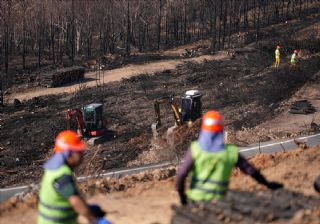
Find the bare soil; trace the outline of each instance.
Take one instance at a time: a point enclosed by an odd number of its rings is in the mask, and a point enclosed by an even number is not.
[[[196,122],[191,130],[183,126],[178,132],[177,143],[173,149],[167,144],[155,144],[152,139],[150,125],[154,122],[153,99],[166,95],[175,95],[178,99],[186,90],[199,89],[203,94],[203,111],[213,108],[220,111],[225,117],[226,130],[231,142],[244,146],[254,142],[276,139],[317,132],[320,131],[311,127],[311,120],[318,125],[320,123],[319,112],[309,115],[289,115],[288,111],[291,102],[297,99],[309,99],[319,111],[318,93],[320,61],[317,35],[310,36],[301,31],[308,29],[318,27],[319,16],[312,16],[303,20],[297,20],[284,24],[278,24],[262,30],[264,38],[258,42],[236,48],[235,58],[231,58],[225,50],[213,55],[206,55],[186,60],[173,60],[153,62],[106,71],[104,77],[112,82],[96,87],[97,82],[91,79],[92,88],[85,83],[61,88],[77,88],[74,92],[65,93],[60,89],[51,89],[27,90],[31,95],[19,105],[9,105],[0,109],[0,187],[25,184],[40,180],[42,163],[51,155],[54,138],[58,132],[66,128],[65,115],[67,109],[82,106],[94,102],[103,102],[105,115],[111,132],[110,139],[98,147],[90,147],[86,155],[86,163],[78,171],[82,174],[99,173],[107,170],[156,162],[165,160],[180,159],[190,142],[197,137],[200,121]],[[284,58],[280,67],[276,69],[271,66],[273,62],[274,46],[279,41],[289,49],[285,51],[285,55],[290,55],[290,49],[299,46],[307,52],[299,62],[299,68],[295,69],[290,68]],[[164,128],[172,126],[174,122],[170,109],[165,107],[162,112]],[[54,90],[54,94],[36,97],[31,94]],[[299,39],[295,38],[294,32],[299,34]],[[96,75],[91,73],[92,78]]]
[[[201,62],[204,60],[211,60],[224,59],[229,57],[223,53],[222,58],[220,54],[215,56],[207,55],[201,56],[193,58],[185,59],[176,59],[160,61],[146,63],[139,65],[135,64],[129,65],[124,66],[120,68],[109,70],[95,71],[87,72],[85,75],[85,80],[87,81],[81,83],[86,87],[94,87],[98,84],[103,84],[115,81],[118,81],[124,78],[129,78],[141,74],[150,74],[160,72],[164,70],[170,69],[174,69],[185,62]],[[61,87],[51,88],[37,87],[32,89],[28,88],[20,88],[18,92],[14,93],[11,93],[7,100],[11,101],[14,99],[23,100],[28,100],[36,97],[55,94],[66,93],[73,93],[78,91],[79,87],[79,83],[75,83],[67,85]],[[14,89],[11,91],[15,91]]]
[[[105,115],[108,121],[108,128],[114,132],[114,138],[101,145],[99,152],[94,159],[94,171],[103,171],[127,166],[141,154],[153,148],[151,137],[150,125],[154,120],[153,99],[170,93],[180,97],[187,89],[200,89],[203,94],[203,106],[205,111],[212,107],[224,113],[227,130],[240,130],[252,128],[275,117],[280,111],[284,112],[289,105],[281,103],[287,101],[294,93],[311,80],[320,66],[319,59],[314,57],[302,62],[302,69],[294,71],[285,65],[279,69],[266,68],[267,65],[272,63],[271,57],[259,50],[247,49],[233,60],[215,61],[208,61],[200,65],[188,63],[173,71],[169,70],[155,75],[142,75],[121,81],[108,84],[100,88],[83,89],[73,94],[52,95],[44,97],[38,97],[25,102],[17,108],[7,107],[1,115],[0,157],[1,169],[1,186],[7,186],[13,184],[29,183],[38,179],[41,173],[41,165],[51,153],[51,147],[56,133],[65,128],[65,112],[68,108],[79,107],[92,102],[104,102]],[[169,127],[174,123],[169,111],[166,107],[163,119],[165,126]],[[252,136],[238,137],[233,142],[243,145],[251,142]],[[186,146],[197,135],[197,126],[193,134],[180,146]],[[90,159],[97,147],[91,147],[86,158]],[[186,148],[179,147],[172,152],[181,155]],[[156,160],[168,159],[157,153]],[[140,157],[140,163],[147,162]],[[246,65],[255,63],[251,68]],[[254,62],[254,58],[260,58]],[[295,133],[301,133],[304,129]]]
[[[244,128],[235,132],[233,137],[237,139],[247,139],[248,144],[274,139],[293,138],[300,135],[308,135],[320,132],[320,113],[318,112],[312,114],[293,114],[289,113],[289,108],[292,103],[296,101],[303,100],[309,100],[316,109],[318,111],[320,110],[320,95],[319,91],[320,77],[320,72],[319,72],[313,76],[312,81],[308,81],[305,85],[298,89],[298,91],[285,101],[281,103],[282,107],[279,108],[279,114],[268,120],[252,128]]]
[[[320,154],[320,146],[309,149],[299,149],[286,153],[262,154],[254,157],[250,160],[269,180],[282,182],[285,186],[284,190],[272,191],[268,190],[237,170],[232,174],[230,190],[226,201],[224,213],[216,215],[211,211],[211,220],[217,219],[225,223],[234,223],[232,217],[238,215],[243,216],[241,220],[263,223],[307,223],[318,224],[320,219],[320,195],[313,190],[313,182],[319,174]],[[153,171],[114,180],[94,180],[84,184],[80,184],[80,187],[91,203],[99,203],[107,212],[107,217],[114,223],[169,223],[174,212],[171,208],[172,204],[179,205],[178,196],[174,188],[175,178],[175,167]],[[36,205],[37,199],[33,192],[20,199],[12,199],[0,205],[2,212],[0,220],[5,223],[16,223],[35,222],[36,216]],[[205,215],[201,217],[203,221],[208,217],[203,213],[197,212]],[[227,211],[233,215],[229,217],[225,215]],[[219,203],[214,207],[219,208]],[[249,212],[242,214],[244,210]]]

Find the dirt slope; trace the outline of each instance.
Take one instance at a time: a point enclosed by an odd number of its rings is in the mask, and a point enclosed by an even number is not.
[[[203,109],[215,108],[224,114],[227,129],[239,130],[244,127],[250,128],[268,120],[275,115],[280,108],[286,108],[280,104],[285,101],[310,79],[311,79],[320,66],[319,60],[316,56],[302,62],[302,70],[292,71],[286,64],[279,69],[267,68],[272,62],[272,58],[262,50],[251,48],[239,49],[235,60],[208,61],[201,64],[188,63],[172,71],[168,70],[155,75],[142,75],[121,81],[109,83],[100,88],[85,89],[72,94],[65,94],[34,98],[25,102],[17,108],[8,107],[0,117],[1,130],[0,141],[0,163],[2,167],[0,171],[0,186],[6,186],[16,184],[29,183],[38,179],[41,173],[41,165],[50,154],[55,134],[65,128],[65,111],[69,108],[80,107],[92,102],[104,102],[104,111],[108,124],[108,128],[114,132],[114,138],[102,144],[93,166],[85,172],[100,171],[128,166],[130,161],[134,161],[142,153],[152,148],[150,124],[154,121],[153,99],[165,95],[172,94],[179,97],[188,89],[199,89],[203,94]],[[168,107],[163,107],[162,114],[164,127],[171,127],[174,122]],[[157,153],[158,160],[175,158],[175,154],[163,157],[164,153]],[[248,138],[240,138],[233,142],[242,145],[248,142]],[[90,159],[97,147],[91,147],[86,158]],[[189,138],[183,145],[187,145],[193,138]],[[177,150],[182,153],[186,148],[181,147]],[[153,162],[142,159],[142,162]],[[19,182],[15,181],[19,175]]]
[[[73,93],[69,93],[36,97],[24,102],[16,107],[10,105],[0,109],[0,187],[19,185],[38,181],[41,174],[41,166],[52,152],[53,140],[57,133],[66,128],[65,117],[66,109],[80,107],[93,102],[104,102],[104,113],[108,123],[108,128],[113,131],[113,138],[101,145],[100,149],[90,166],[84,165],[85,174],[92,172],[103,172],[107,170],[131,166],[176,158],[184,152],[191,140],[197,137],[198,127],[176,147],[172,150],[167,146],[154,150],[150,127],[155,118],[153,107],[153,99],[167,95],[176,95],[178,104],[180,98],[186,90],[199,89],[203,94],[203,111],[213,108],[220,111],[224,115],[227,132],[233,137],[230,141],[239,145],[244,146],[257,141],[266,141],[279,138],[286,138],[297,135],[306,134],[319,131],[315,130],[310,131],[310,125],[313,115],[292,116],[287,113],[290,106],[290,102],[294,100],[308,97],[318,110],[314,115],[314,123],[319,124],[319,102],[315,95],[320,80],[316,74],[320,68],[319,45],[314,45],[318,39],[311,39],[306,33],[304,37],[300,31],[317,25],[319,17],[312,17],[302,20],[290,21],[290,24],[278,24],[262,31],[265,38],[257,43],[253,43],[236,49],[235,58],[231,59],[225,52],[220,52],[219,60],[207,60],[202,63],[184,62],[172,70],[162,70],[155,74],[142,74],[118,81],[108,83],[100,87],[82,88]],[[312,48],[299,62],[299,69],[292,69],[285,63],[285,57],[279,69],[272,68],[274,49],[277,37],[284,46],[295,47],[311,47],[307,44],[312,43]],[[174,122],[168,107],[162,109],[164,129],[172,126]],[[95,153],[96,147],[90,147],[87,156],[88,162]],[[299,39],[295,39],[295,35],[288,35],[299,32]],[[130,73],[130,66],[123,70]],[[276,35],[269,37],[273,31]],[[135,73],[140,66],[134,68]],[[149,63],[148,69],[153,69]],[[117,74],[122,76],[122,71]],[[144,157],[148,154],[148,160]]]
[[[284,182],[285,189],[278,192],[272,192],[259,185],[249,177],[235,172],[231,181],[231,189],[236,192],[242,191],[247,192],[248,197],[255,198],[260,203],[268,203],[260,200],[269,200],[272,198],[267,196],[268,199],[261,197],[271,193],[280,203],[284,203],[284,200],[290,201],[292,208],[302,206],[301,209],[305,206],[302,201],[314,206],[313,209],[317,208],[320,213],[320,197],[313,189],[312,181],[319,175],[320,153],[320,146],[306,151],[298,150],[288,153],[281,153],[270,155],[261,155],[257,156],[250,161],[258,167],[259,167],[269,180]],[[170,209],[170,205],[177,202],[177,195],[174,191],[174,181],[170,178],[169,180],[149,184],[147,183],[129,190],[123,194],[119,193],[111,193],[110,197],[102,195],[96,196],[91,199],[94,202],[99,202],[104,204],[109,212],[110,219],[118,223],[169,223],[172,212]],[[270,201],[269,206],[270,212],[278,206],[287,206],[284,204],[280,205],[274,204]],[[300,217],[295,217],[296,211],[289,218],[296,221]],[[313,216],[320,218],[319,213],[314,213]],[[313,224],[318,222],[309,222]],[[287,220],[283,223],[288,223]]]
[[[320,79],[320,71],[313,76],[312,80],[309,81],[295,92],[290,98],[282,103],[282,107],[279,108],[279,114],[271,119],[264,122],[250,129],[245,129],[239,130],[235,132],[235,138],[244,139],[248,139],[248,143],[255,143],[261,141],[267,141],[271,139],[291,138],[300,135],[307,135],[316,133],[320,131],[320,95],[319,91]],[[292,114],[288,113],[291,104],[294,102],[301,100],[307,100],[316,108],[317,112],[310,114]]]
[[[291,223],[287,220],[291,220],[294,223],[302,223],[302,220],[316,220],[308,222],[317,224],[320,219],[320,197],[313,189],[313,182],[315,177],[319,175],[320,153],[320,147],[304,150],[299,149],[286,153],[278,153],[270,155],[258,155],[250,160],[253,164],[261,169],[263,174],[270,180],[284,182],[285,189],[274,192],[267,190],[248,177],[236,170],[232,176],[230,189],[232,190],[233,203],[238,205],[255,206],[251,210],[258,212],[258,208],[263,210],[259,211],[267,217],[275,216],[273,217],[288,217],[284,219],[271,219],[270,223]],[[174,189],[174,178],[170,177],[176,172],[171,168],[167,170],[150,172],[121,179],[119,181],[107,180],[98,180],[88,184],[82,184],[81,188],[89,198],[90,202],[100,204],[108,213],[108,217],[115,223],[169,223],[173,212],[171,209],[171,204],[178,204],[178,197]],[[2,203],[0,208],[4,211],[0,216],[0,220],[5,223],[25,223],[26,217],[30,222],[36,219],[35,201],[33,195],[25,202],[16,202],[13,200],[10,202]],[[251,218],[260,213],[251,213]],[[267,221],[260,218],[260,223],[264,223]],[[275,208],[280,212],[275,214]],[[95,196],[89,197],[94,194]]]

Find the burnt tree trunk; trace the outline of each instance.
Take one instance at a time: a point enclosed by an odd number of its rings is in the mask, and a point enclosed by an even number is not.
[[[229,0],[225,0],[224,14],[223,25],[223,31],[222,44],[222,48],[226,47],[225,46],[225,42],[227,27],[227,18],[228,6]]]
[[[72,5],[71,3],[72,10],[71,8],[72,13],[71,30],[71,58],[72,64],[74,64],[75,52],[75,11],[74,0],[72,0]]]
[[[260,21],[261,5],[261,0],[258,0],[258,8],[257,19],[256,34],[256,42],[259,40],[260,36]]]
[[[183,35],[183,43],[186,43],[187,29],[187,0],[184,0],[184,23],[183,28],[184,26]]]
[[[161,35],[161,29],[162,13],[162,9],[163,5],[162,0],[159,0],[159,12],[158,23],[157,38],[157,47],[158,51],[160,49]]]
[[[130,55],[130,51],[131,35],[131,29],[130,14],[130,0],[127,0],[127,25],[126,40],[126,55]]]
[[[26,3],[27,2],[23,1],[23,14],[22,29],[23,35],[22,40],[23,44],[22,49],[22,66],[24,70],[26,67]]]
[[[212,0],[210,0],[209,4],[210,10],[211,24],[212,27],[211,28],[212,33],[211,34],[211,49],[213,53],[216,49],[215,46],[216,48],[217,27],[216,29],[217,19],[217,6],[216,1]]]
[[[220,0],[220,7],[219,22],[218,41],[218,50],[222,49],[221,48],[221,39],[222,25],[223,17],[222,19],[223,15],[223,0]]]

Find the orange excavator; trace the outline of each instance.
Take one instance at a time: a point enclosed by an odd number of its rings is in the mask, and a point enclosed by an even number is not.
[[[101,137],[105,135],[107,130],[106,127],[106,122],[104,118],[103,117],[103,104],[97,103],[93,103],[86,106],[81,109],[78,108],[70,109],[67,112],[66,118],[67,124],[67,129],[70,130],[71,128],[71,122],[73,118],[74,117],[75,117],[77,124],[77,131],[79,135],[85,138],[97,138]]]

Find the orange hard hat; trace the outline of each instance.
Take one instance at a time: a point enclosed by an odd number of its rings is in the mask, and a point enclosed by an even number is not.
[[[207,111],[209,112],[205,113],[202,119],[201,131],[202,130],[216,133],[222,131],[223,129],[223,122],[222,117],[220,113],[216,111]]]
[[[59,153],[67,151],[75,151],[80,152],[85,150],[87,146],[86,145],[85,143],[81,141],[80,137],[78,136],[76,132],[68,130],[67,130],[59,133],[57,137],[56,136],[54,151],[57,153]]]

